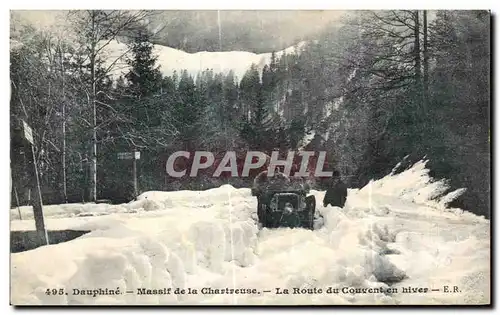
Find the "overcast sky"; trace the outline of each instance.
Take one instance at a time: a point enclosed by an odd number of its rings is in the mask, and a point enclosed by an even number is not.
[[[328,25],[336,22],[345,11],[328,10],[306,11],[293,10],[277,11],[259,11],[255,10],[243,11],[228,11],[220,10],[220,17],[222,37],[225,45],[224,50],[248,50],[256,52],[262,52],[280,49],[290,46],[321,31]],[[156,17],[154,23],[166,26],[164,31],[157,40],[159,44],[167,45],[193,52],[201,50],[215,50],[213,39],[218,37],[218,20],[217,11],[165,11]],[[40,28],[65,28],[64,22],[65,11],[35,11],[31,10],[21,11],[12,11],[12,23],[16,24],[28,22]]]

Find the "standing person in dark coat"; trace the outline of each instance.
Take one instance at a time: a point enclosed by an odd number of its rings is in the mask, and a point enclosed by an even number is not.
[[[326,192],[323,201],[324,208],[329,204],[332,206],[336,206],[342,208],[344,207],[346,201],[347,195],[347,185],[341,180],[339,171],[334,171],[332,175],[331,182]]]

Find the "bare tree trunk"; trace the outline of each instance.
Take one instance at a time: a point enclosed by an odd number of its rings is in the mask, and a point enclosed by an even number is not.
[[[416,82],[419,89],[420,89],[421,81],[421,67],[420,46],[420,29],[419,14],[418,10],[416,10],[414,16],[414,21],[415,25],[414,30],[414,48],[415,68],[415,72]]]
[[[86,187],[90,188],[90,201],[97,201],[97,127],[97,97],[99,93],[97,83],[105,76],[110,73],[118,60],[126,54],[116,58],[107,68],[103,68],[103,73],[97,73],[98,62],[100,53],[107,46],[119,35],[120,31],[129,29],[137,26],[147,19],[147,12],[142,10],[131,12],[116,10],[76,10],[69,13],[76,13],[75,26],[77,26],[77,31],[82,37],[86,54],[88,54],[89,60],[91,83],[85,90],[87,92],[89,109],[92,109],[92,117],[90,123],[92,134],[90,142],[91,147],[90,166],[90,180],[86,182]]]
[[[93,112],[92,131],[92,140],[91,163],[91,168],[90,166],[91,174],[91,186],[90,201],[97,201],[97,129],[96,96],[97,93],[96,88],[96,47],[97,43],[93,41],[90,56],[91,80],[92,85],[91,100],[91,104]],[[92,34],[95,35],[95,11],[92,11]]]
[[[65,105],[66,107],[65,101],[63,101],[62,112],[63,121],[62,126],[63,139],[62,140],[63,144],[62,145],[62,159],[63,181],[63,192],[64,202],[66,203],[68,202],[67,191],[67,184],[66,163],[66,120]]]
[[[96,108],[96,104],[95,91],[96,93],[95,81],[93,84],[93,92],[92,90],[93,96],[92,101],[93,111],[93,115],[92,138],[92,144],[91,179],[91,185],[92,183],[91,192],[91,201],[97,201],[97,129]]]
[[[96,99],[95,95],[96,91],[95,81],[92,85],[92,107],[93,111],[92,134],[92,140],[91,163],[91,201],[97,201],[97,129],[96,106]],[[95,79],[95,74],[94,65],[92,65],[92,74],[93,82]]]
[[[427,14],[427,10],[423,10],[423,41],[424,39],[423,46],[423,63],[424,61],[423,68],[423,83],[424,87],[423,91],[424,95],[424,111],[427,112],[429,101],[429,65],[428,42],[428,31]]]
[[[64,76],[65,76],[63,56],[62,48],[59,46],[60,57],[61,67],[62,93],[63,97],[62,106],[62,164],[63,186],[63,195],[64,203],[68,202],[67,194],[66,159],[66,104],[65,85]]]
[[[421,54],[420,40],[420,31],[419,10],[415,10],[413,15],[414,23],[414,49],[415,71],[415,77],[416,87],[415,91],[417,100],[417,109],[418,107],[421,111],[423,107],[422,96],[422,86],[421,63],[421,59],[420,52]]]

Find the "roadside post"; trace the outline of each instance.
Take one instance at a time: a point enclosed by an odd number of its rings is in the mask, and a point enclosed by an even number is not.
[[[34,194],[32,201],[32,205],[38,239],[40,245],[49,245],[49,238],[45,227],[44,220],[42,195],[39,176],[36,159],[33,134],[31,127],[24,121],[22,121],[22,136],[29,150],[31,150],[31,154],[26,154],[28,165],[28,172],[30,176],[29,185]]]
[[[137,175],[137,162],[140,158],[140,153],[139,151],[135,151],[133,152],[121,152],[117,154],[117,158],[120,160],[132,160],[133,174],[134,198],[135,196],[136,198],[138,194]]]

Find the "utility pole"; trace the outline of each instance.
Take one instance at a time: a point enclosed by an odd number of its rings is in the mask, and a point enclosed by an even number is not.
[[[137,152],[134,151],[133,166],[133,180],[134,194],[134,198],[137,197],[138,193],[137,176]]]
[[[137,173],[137,162],[140,158],[140,151],[135,151],[135,150],[131,152],[123,152],[117,153],[117,158],[120,160],[132,160],[132,170],[134,195],[134,199],[138,194]]]

